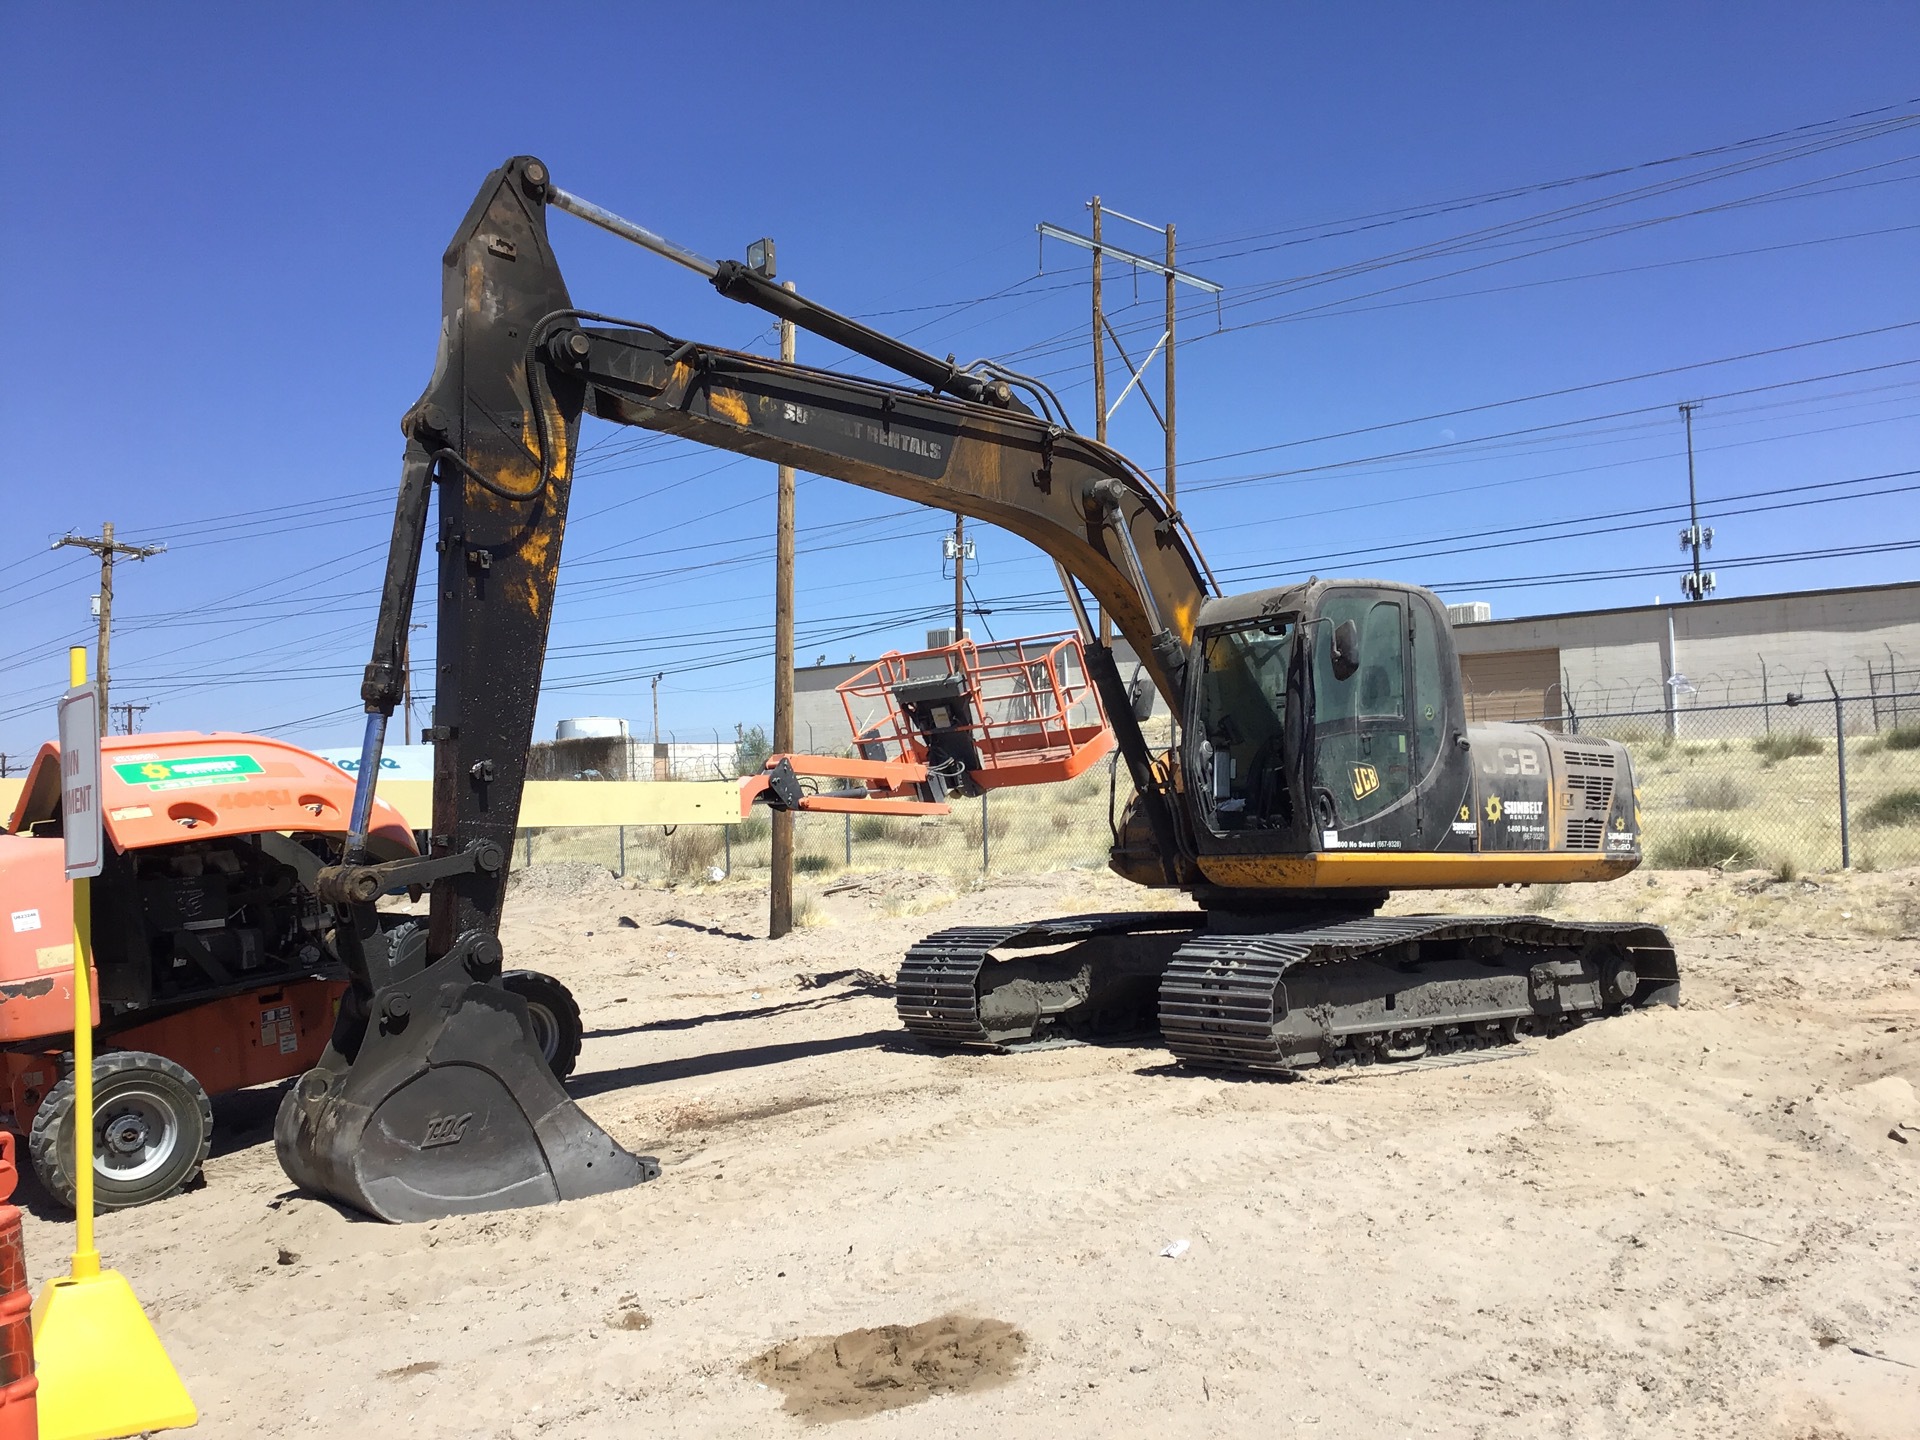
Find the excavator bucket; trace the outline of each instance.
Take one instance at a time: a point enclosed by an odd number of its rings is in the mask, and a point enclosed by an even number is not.
[[[369,1004],[349,990],[327,1052],[286,1094],[275,1122],[275,1146],[285,1173],[304,1189],[390,1222],[415,1222],[448,1215],[536,1205],[618,1190],[659,1176],[657,1161],[626,1152],[567,1097],[538,1048],[525,1002],[492,981],[473,979],[458,949],[408,980],[382,987]]]

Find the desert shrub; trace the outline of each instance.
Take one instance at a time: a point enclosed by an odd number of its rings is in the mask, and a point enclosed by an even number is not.
[[[814,852],[805,852],[794,855],[794,868],[796,874],[815,875],[830,872],[838,868],[840,862],[834,857],[826,854]]]
[[[817,928],[827,923],[827,917],[817,898],[811,893],[802,891],[795,894],[793,901],[792,918],[796,928]],[[796,857],[796,866],[799,860],[807,857]]]
[[[1920,725],[1908,725],[1891,729],[1885,732],[1881,738],[1882,748],[1891,751],[1920,750]]]
[[[1693,810],[1728,811],[1743,808],[1750,802],[1748,792],[1734,777],[1726,775],[1694,777],[1686,783],[1684,798],[1686,807]]]
[[[888,817],[869,814],[854,817],[852,823],[852,837],[857,842],[872,842],[883,841],[893,838],[893,833]]]
[[[1640,753],[1640,758],[1651,765],[1666,761],[1672,753],[1673,747],[1671,740],[1663,739],[1645,746]]]
[[[1534,884],[1528,888],[1527,903],[1532,908],[1544,911],[1552,909],[1564,898],[1567,886],[1561,883]]]
[[[1821,740],[1802,732],[1783,732],[1756,739],[1753,743],[1754,751],[1765,760],[1771,762],[1798,757],[1822,754],[1825,746]]]
[[[1649,859],[1654,868],[1671,869],[1734,868],[1755,863],[1756,847],[1745,834],[1719,823],[1709,823],[1677,827],[1658,841],[1651,849]]]
[[[670,880],[704,879],[709,870],[719,865],[725,842],[721,827],[706,825],[684,825],[676,828],[664,838],[664,852],[667,875]]]
[[[769,839],[771,829],[771,818],[765,813],[755,813],[744,818],[733,827],[733,837],[736,843],[751,844]]]
[[[1920,789],[1906,788],[1888,792],[1861,810],[1860,821],[1862,828],[1871,829],[1905,825],[1920,824]]]
[[[910,820],[902,823],[893,831],[890,837],[895,844],[908,848],[926,848],[939,846],[950,828],[934,820]]]
[[[998,840],[1009,832],[1014,822],[1012,808],[1003,801],[997,804],[990,800],[988,804],[986,823],[987,834],[992,839]],[[982,836],[982,817],[978,807],[969,803],[959,816],[961,830],[970,846],[979,847]]]
[[[1624,744],[1637,745],[1663,743],[1662,732],[1654,726],[1643,722],[1634,721],[1607,725],[1599,732]]]
[[[1798,862],[1792,855],[1783,854],[1775,859],[1771,868],[1774,879],[1782,883],[1789,883],[1799,878],[1800,870]]]

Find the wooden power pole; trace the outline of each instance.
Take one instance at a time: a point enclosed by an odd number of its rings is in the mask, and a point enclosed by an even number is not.
[[[141,560],[164,551],[165,546],[134,546],[115,541],[113,523],[104,522],[100,537],[85,537],[69,534],[53,542],[53,548],[72,546],[87,549],[99,558],[101,567],[97,640],[96,673],[100,734],[109,734],[109,654],[113,589],[113,566],[118,556]]]
[[[1175,509],[1176,432],[1175,427],[1175,325],[1176,311],[1175,226],[1170,221],[1165,228],[1166,245],[1165,252],[1166,275],[1165,284],[1164,428],[1165,436],[1164,488],[1169,508]]]
[[[1095,400],[1096,439],[1104,444],[1107,437],[1107,421],[1105,351],[1102,329],[1104,324],[1103,303],[1103,264],[1102,225],[1103,211],[1100,197],[1096,195],[1090,202],[1092,217],[1092,333]]]
[[[956,513],[955,536],[955,578],[953,643],[957,644],[965,638],[965,574],[966,546],[964,529],[965,517]]]
[[[772,749],[775,754],[791,754],[794,749],[794,685],[795,470],[783,464],[777,471],[774,715]],[[793,812],[774,808],[771,812],[769,938],[778,940],[793,929],[794,820]],[[787,364],[796,359],[795,326],[784,319],[780,325],[780,357]],[[791,292],[796,288],[789,280],[782,287]]]

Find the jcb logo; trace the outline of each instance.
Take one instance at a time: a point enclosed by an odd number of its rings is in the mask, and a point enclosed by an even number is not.
[[[429,1118],[420,1148],[424,1149],[457,1144],[462,1140],[466,1128],[473,1117],[473,1112],[458,1115],[436,1115]]]
[[[1495,760],[1481,763],[1481,772],[1490,775],[1521,776],[1532,776],[1540,774],[1540,758],[1538,752],[1513,746],[1501,746],[1497,748]]]
[[[1351,785],[1355,800],[1363,799],[1380,789],[1380,781],[1375,765],[1359,764],[1352,767]]]

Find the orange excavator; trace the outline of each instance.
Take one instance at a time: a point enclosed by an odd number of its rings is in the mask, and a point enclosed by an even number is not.
[[[789,291],[746,264],[706,259],[556,186],[544,163],[523,155],[489,175],[443,256],[443,324],[433,380],[403,420],[406,448],[380,615],[362,690],[368,718],[345,855],[319,874],[353,979],[328,1051],[288,1094],[275,1127],[281,1161],[296,1183],[396,1221],[579,1196],[629,1185],[659,1173],[587,1120],[539,1063],[523,1008],[502,986],[498,923],[545,648],[582,416],[673,434],[992,523],[1029,541],[1057,562],[1077,646],[1134,787],[1112,851],[1112,868],[1141,885],[1186,891],[1195,907],[945,930],[911,949],[899,976],[896,1006],[906,1029],[934,1045],[999,1049],[1150,1024],[1182,1064],[1279,1075],[1331,1063],[1409,1062],[1553,1031],[1678,996],[1674,950],[1658,927],[1507,916],[1379,916],[1392,890],[1612,879],[1640,862],[1630,759],[1621,745],[1514,725],[1468,726],[1448,619],[1431,592],[1390,581],[1317,579],[1236,596],[1220,593],[1185,522],[1146,475],[1114,449],[1073,432],[1045,384],[985,361],[966,367],[928,355]],[[559,208],[703,274],[721,294],[798,325],[898,373],[907,384],[863,379],[723,349],[576,306],[551,251],[546,219]],[[400,701],[404,645],[421,552],[433,542],[438,616],[434,812],[428,854],[380,860],[366,848],[385,723]],[[1010,758],[966,711],[967,683],[935,695],[882,672],[872,682],[954,784],[981,783],[967,756]],[[1147,695],[1129,691],[1088,601],[1126,638],[1175,719],[1170,744],[1150,745],[1141,724]],[[429,881],[433,896],[427,931],[398,945],[373,921],[375,896]]]

